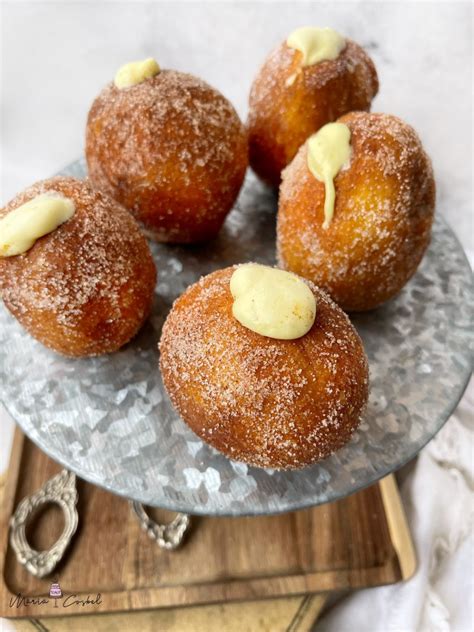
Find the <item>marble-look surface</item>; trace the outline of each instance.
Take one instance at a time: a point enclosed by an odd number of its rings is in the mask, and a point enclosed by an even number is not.
[[[238,2],[222,3],[96,2],[84,3],[12,2],[2,4],[2,146],[1,197],[4,202],[32,181],[50,175],[79,156],[83,148],[83,132],[88,109],[93,99],[122,63],[154,55],[162,66],[197,74],[222,91],[234,104],[242,117],[246,116],[249,87],[256,70],[270,49],[283,40],[291,29],[306,24],[330,25],[365,46],[377,65],[381,89],[373,104],[373,110],[397,114],[415,127],[433,161],[438,187],[438,209],[447,216],[466,249],[473,249],[471,202],[471,164],[470,121],[472,109],[471,78],[471,23],[469,3],[346,3]]]
[[[232,100],[243,117],[252,76],[269,49],[283,39],[292,28],[306,24],[330,25],[366,46],[377,65],[381,87],[372,109],[393,112],[415,126],[433,160],[438,189],[438,211],[447,218],[471,257],[473,250],[472,211],[472,152],[471,129],[472,97],[472,6],[469,2],[365,3],[267,3],[49,2],[1,2],[1,204],[35,179],[48,176],[82,153],[84,124],[90,102],[123,62],[154,54],[162,65],[196,73],[213,84]],[[420,557],[419,572],[408,584],[367,591],[353,596],[346,605],[341,604],[317,629],[332,630],[466,630],[472,627],[472,518],[467,509],[472,503],[472,437],[473,391],[472,386],[452,420],[426,449],[405,480],[402,489]],[[6,464],[12,425],[5,413],[1,413],[0,468]]]

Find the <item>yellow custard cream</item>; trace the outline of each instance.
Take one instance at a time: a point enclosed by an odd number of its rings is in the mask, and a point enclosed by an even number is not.
[[[234,317],[245,327],[261,335],[273,338],[289,340],[302,337],[310,330],[314,322],[316,314],[316,299],[307,284],[299,277],[291,273],[279,269],[252,263],[239,266],[234,272],[230,281],[230,290],[234,300],[232,311]]]
[[[152,57],[144,60],[129,63],[121,67],[117,72],[114,79],[114,83],[117,88],[122,89],[130,87],[140,83],[156,75],[160,72],[160,66]]]
[[[329,123],[324,126],[307,140],[307,161],[308,167],[312,174],[325,185],[325,198],[324,211],[325,217],[323,228],[327,229],[333,219],[335,200],[335,193],[334,178],[342,168],[349,165],[351,153],[350,136],[350,130],[344,123]]]
[[[21,254],[29,250],[39,238],[54,231],[57,227],[65,222],[73,216],[75,209],[73,201],[58,194],[52,193],[41,194],[10,212],[0,220],[0,256],[7,257]]]
[[[292,32],[289,36],[286,43],[289,47],[297,50],[302,53],[302,66],[309,66],[327,60],[333,60],[337,58],[346,45],[345,39],[341,35],[331,28],[303,27]]]

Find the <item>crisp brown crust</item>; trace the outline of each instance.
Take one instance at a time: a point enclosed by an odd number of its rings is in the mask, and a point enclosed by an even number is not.
[[[231,458],[261,467],[292,469],[304,467],[324,458],[346,443],[357,426],[368,397],[368,371],[367,360],[359,337],[346,315],[318,288],[308,283],[317,300],[316,322],[306,335],[296,340],[277,340],[262,336],[241,325],[232,315],[233,299],[228,285],[235,266],[214,272],[190,287],[175,303],[164,325],[160,345],[161,356],[160,365],[164,383],[172,402],[188,425],[205,441]]]
[[[89,113],[86,132],[86,155],[90,179],[94,185],[108,193],[130,210],[157,241],[183,243],[206,240],[215,236],[232,207],[242,184],[248,161],[246,132],[234,108],[226,98],[203,81],[191,75],[163,69],[158,75],[132,87],[120,90],[111,82],[95,100]]]
[[[279,186],[281,172],[291,161],[307,138],[325,124],[335,120],[342,115],[353,110],[369,110],[371,102],[378,90],[378,80],[375,67],[371,59],[359,45],[346,39],[347,45],[337,58],[301,68],[301,53],[283,43],[271,53],[258,73],[252,85],[249,101],[248,131],[249,137],[249,157],[252,168],[262,179],[274,186]]]
[[[314,177],[307,167],[307,145],[302,146],[294,160],[284,171],[280,192],[277,232],[278,260],[283,267],[309,279],[327,291],[345,311],[360,311],[372,309],[396,295],[415,272],[429,243],[435,203],[435,185],[431,163],[414,129],[393,115],[358,112],[348,114],[339,120],[350,127],[352,154],[349,167],[340,171],[335,180],[336,199],[333,219],[329,227],[323,230],[325,185]]]
[[[56,177],[36,183],[14,198],[7,206],[0,210],[0,218],[41,193],[55,191],[72,200],[76,210],[72,218],[51,233],[41,238],[24,254],[0,259],[0,295],[6,306],[28,332],[46,346],[67,356],[93,356],[116,351],[135,335],[150,312],[156,279],[156,270],[147,242],[133,217],[114,200],[94,189],[87,182],[68,177]]]

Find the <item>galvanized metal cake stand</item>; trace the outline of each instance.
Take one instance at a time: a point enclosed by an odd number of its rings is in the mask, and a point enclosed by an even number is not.
[[[249,174],[237,203],[216,241],[202,245],[184,247],[155,244],[151,245],[159,274],[152,317],[134,341],[116,354],[93,359],[66,359],[48,350],[31,338],[4,308],[0,306],[0,399],[28,437],[53,459],[83,479],[132,500],[143,525],[155,539],[179,543],[185,520],[157,530],[140,508],[140,504],[165,508],[184,514],[227,515],[241,516],[285,512],[335,500],[369,485],[405,464],[439,431],[459,401],[471,373],[473,333],[473,291],[470,267],[459,243],[438,212],[429,249],[416,275],[396,298],[371,313],[353,315],[352,320],[363,339],[369,359],[371,390],[367,415],[350,443],[331,457],[315,466],[291,473],[254,468],[231,461],[202,442],[175,413],[165,393],[158,369],[157,345],[161,327],[174,299],[190,284],[215,269],[245,261],[275,264],[275,221],[277,201],[275,194]],[[78,160],[61,173],[85,177],[85,164]]]

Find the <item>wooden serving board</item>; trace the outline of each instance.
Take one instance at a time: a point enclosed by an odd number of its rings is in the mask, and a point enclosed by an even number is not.
[[[172,552],[162,550],[142,532],[127,501],[79,480],[79,528],[64,559],[51,577],[40,579],[33,577],[17,561],[8,541],[8,521],[19,501],[41,486],[61,469],[17,430],[5,488],[0,523],[0,617],[62,617],[73,614],[92,616],[100,613],[176,607],[160,613],[169,620],[170,613],[189,613],[189,609],[176,610],[177,606],[220,603],[243,601],[363,587],[396,582],[409,577],[416,569],[413,548],[394,478],[390,476],[373,486],[342,500],[315,508],[278,516],[231,518],[194,518],[190,534],[182,548]],[[37,517],[29,536],[30,542],[36,549],[49,548],[61,531],[61,512],[52,508]],[[64,597],[74,594],[80,599],[100,600],[94,604],[73,604],[65,608],[62,601],[28,605],[15,603],[15,596],[48,597],[51,581],[59,581]],[[307,608],[318,610],[322,601],[306,599]],[[304,602],[300,599],[293,599],[293,617]],[[192,630],[183,624],[179,627],[155,627],[164,630]],[[146,617],[138,627],[146,629]],[[168,518],[164,513],[150,514]]]

